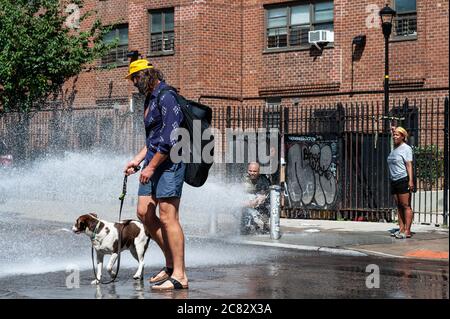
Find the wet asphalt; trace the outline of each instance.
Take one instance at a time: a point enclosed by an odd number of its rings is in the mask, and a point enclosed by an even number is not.
[[[444,263],[425,263],[421,261],[397,261],[375,258],[320,256],[309,255],[291,251],[287,256],[252,265],[229,265],[220,267],[197,267],[188,269],[190,289],[168,292],[153,292],[150,285],[146,280],[137,282],[131,279],[134,269],[121,269],[120,278],[115,284],[92,286],[89,281],[93,278],[92,271],[81,271],[79,288],[66,288],[67,273],[62,271],[39,274],[10,276],[0,279],[0,298],[25,298],[114,299],[118,298],[135,299],[198,299],[279,299],[342,298],[346,299],[365,298],[428,298],[435,299],[448,298],[448,266]],[[380,270],[379,288],[368,288],[365,284],[370,273],[366,272],[368,265],[378,265]]]
[[[211,238],[198,238],[187,235],[186,246],[186,258],[190,289],[162,293],[152,291],[147,279],[161,267],[163,260],[154,244],[146,256],[145,281],[136,281],[131,278],[137,265],[125,251],[118,281],[112,284],[94,286],[90,284],[93,274],[90,264],[90,248],[88,239],[67,232],[67,224],[42,222],[37,220],[22,220],[18,225],[11,216],[2,218],[0,225],[0,240],[2,244],[0,259],[0,298],[22,298],[105,299],[261,299],[326,299],[330,298],[359,299],[414,298],[449,299],[448,262],[393,258],[341,256],[318,252],[309,252],[291,249],[244,245]]]

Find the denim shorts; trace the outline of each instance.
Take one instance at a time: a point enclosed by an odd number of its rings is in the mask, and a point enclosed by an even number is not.
[[[184,181],[185,168],[185,164],[181,162],[179,163],[173,163],[166,161],[159,166],[155,171],[149,182],[146,184],[139,183],[138,196],[154,196],[158,199],[175,197],[180,198],[182,193],[182,189]],[[147,165],[146,163],[144,169]]]

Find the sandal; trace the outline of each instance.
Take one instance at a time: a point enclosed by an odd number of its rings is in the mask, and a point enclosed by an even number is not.
[[[173,272],[173,268],[165,267],[163,267],[160,271],[151,276],[148,281],[151,283],[162,282],[160,281],[165,281],[168,279],[169,279]],[[165,272],[165,275],[162,276],[157,279],[154,277],[157,277],[161,272]]]
[[[162,291],[175,290],[188,289],[188,285],[187,284],[185,285],[182,284],[177,280],[171,277],[170,277],[165,281],[160,283],[152,286],[151,289],[154,290]],[[163,287],[164,284],[169,281],[171,282],[173,286],[172,287],[168,286],[169,287]]]

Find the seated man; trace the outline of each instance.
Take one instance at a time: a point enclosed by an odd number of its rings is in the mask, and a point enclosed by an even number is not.
[[[248,169],[247,173],[244,177],[244,185],[247,193],[249,194],[250,200],[244,203],[241,222],[241,234],[247,234],[253,231],[261,233],[267,233],[269,230],[270,206],[269,190],[270,182],[265,176],[260,174],[260,167],[259,163],[253,162],[248,165]]]

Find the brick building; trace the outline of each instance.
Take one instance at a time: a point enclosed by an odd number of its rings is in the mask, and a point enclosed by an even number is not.
[[[133,87],[124,79],[128,63],[126,51],[136,50],[164,72],[168,81],[189,98],[196,99],[215,107],[229,105],[295,104],[344,101],[383,100],[384,44],[378,13],[386,1],[344,0],[325,1],[321,0],[283,1],[275,0],[95,0],[86,0],[83,10],[96,9],[104,25],[116,25],[109,39],[116,35],[120,38],[119,47],[97,64],[108,68],[96,67],[80,74],[72,88],[76,88],[74,107],[112,106],[122,109],[130,108],[133,98]],[[387,3],[398,12],[390,42],[391,97],[395,99],[448,96],[449,71],[448,22],[449,2],[445,0],[391,0]],[[334,42],[330,42],[321,51],[308,42],[308,30],[328,29],[334,32]],[[360,35],[365,36],[365,45],[354,45],[354,38]]]
[[[248,127],[278,126],[289,133],[306,135],[326,133],[334,138],[322,142],[332,151],[323,153],[337,162],[328,161],[327,182],[317,184],[312,174],[299,177],[296,167],[307,167],[299,162],[306,158],[298,153],[299,148],[285,138],[286,180],[290,190],[314,189],[313,213],[329,211],[352,214],[356,211],[374,214],[368,220],[379,220],[378,212],[390,214],[392,207],[385,161],[390,149],[390,141],[383,109],[384,43],[378,12],[387,3],[397,11],[389,46],[390,52],[391,114],[402,116],[410,135],[410,143],[422,152],[418,172],[425,171],[433,174],[418,177],[418,194],[413,200],[414,212],[420,212],[418,220],[439,222],[443,211],[448,212],[448,202],[443,201],[443,191],[448,192],[448,135],[443,134],[449,125],[448,101],[443,99],[449,93],[449,0],[333,0],[108,0],[85,0],[82,11],[96,10],[104,25],[114,26],[104,41],[119,40],[116,48],[66,84],[67,91],[62,98],[75,108],[44,111],[30,120],[30,138],[26,148],[17,147],[14,156],[25,152],[27,158],[35,158],[51,149],[87,150],[98,147],[134,154],[144,143],[142,112],[130,112],[142,107],[142,97],[125,77],[128,71],[128,51],[137,51],[164,72],[168,82],[179,89],[183,95],[216,108],[213,127],[242,127],[244,112]],[[318,47],[308,42],[308,31],[326,30],[327,36],[333,34],[334,40]],[[14,141],[14,113],[0,121],[0,137],[4,131],[7,140]],[[308,203],[293,196],[288,215],[292,216],[311,208],[312,195]],[[231,175],[240,176],[239,165],[215,165]],[[232,140],[224,140],[215,149],[216,155],[233,148]],[[313,158],[309,168],[318,168]],[[407,98],[419,103],[402,103]],[[447,169],[445,174],[439,173],[444,164]]]

